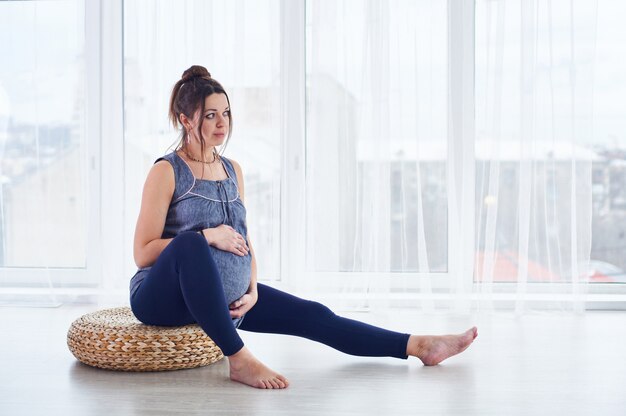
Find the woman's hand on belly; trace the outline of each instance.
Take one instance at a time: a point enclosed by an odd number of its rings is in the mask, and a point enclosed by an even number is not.
[[[203,232],[208,243],[214,247],[240,256],[246,256],[249,251],[245,238],[233,228],[225,224],[223,224],[213,228],[204,229]]]
[[[259,295],[255,292],[244,294],[241,298],[235,301],[229,305],[230,313],[231,318],[239,318],[246,314],[256,303]]]

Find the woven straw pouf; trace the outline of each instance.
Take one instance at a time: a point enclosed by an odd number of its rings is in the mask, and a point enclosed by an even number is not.
[[[223,358],[222,352],[197,324],[178,327],[165,327],[145,325],[138,321],[128,306],[102,310],[84,315],[72,323],[67,335],[68,348],[78,360],[89,365],[105,369],[127,371],[159,371],[192,368],[211,364]]]

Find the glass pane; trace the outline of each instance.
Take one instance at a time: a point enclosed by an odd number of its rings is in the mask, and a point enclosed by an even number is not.
[[[17,1],[13,2],[0,2],[0,55],[3,61],[0,70],[0,265],[6,267],[86,267],[86,168],[85,164],[84,29],[84,7],[81,1]]]
[[[443,272],[448,269],[447,183],[447,2],[400,0],[387,1],[335,0],[312,0],[307,3],[307,126],[306,130],[307,170],[308,262],[318,271]]]
[[[126,229],[130,245],[139,209],[143,183],[153,162],[176,146],[177,134],[168,123],[168,108],[171,89],[188,67],[195,64],[204,66],[225,88],[230,98],[233,121],[233,133],[224,155],[239,162],[244,172],[248,229],[258,263],[259,279],[275,279],[279,277],[279,266],[281,143],[280,13],[278,0],[268,0],[251,2],[171,0],[155,2],[151,0],[126,0],[124,4],[124,77],[125,127]],[[125,252],[132,254],[132,245]],[[133,264],[130,256],[127,263]]]
[[[590,281],[602,283],[626,283],[626,220],[626,142],[626,107],[623,103],[626,96],[626,54],[622,53],[626,38],[626,3],[619,0],[598,0],[597,16],[598,22],[593,103],[594,107],[594,135],[593,146],[599,157],[593,167],[593,241],[591,259]]]
[[[476,280],[508,282],[522,280],[530,282],[568,282],[578,279],[586,279],[585,268],[591,245],[591,169],[598,157],[593,149],[592,114],[593,71],[596,21],[593,2],[581,0],[557,0],[550,2],[528,2],[517,0],[497,2],[481,0],[476,2],[475,44],[476,166]]]

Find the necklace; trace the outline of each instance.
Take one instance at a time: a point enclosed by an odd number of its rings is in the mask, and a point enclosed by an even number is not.
[[[186,150],[183,150],[184,154],[191,160],[197,162],[207,164],[209,165],[214,163],[217,159],[217,155],[214,151],[213,154],[213,160],[209,162],[208,162],[194,158],[188,154]]]

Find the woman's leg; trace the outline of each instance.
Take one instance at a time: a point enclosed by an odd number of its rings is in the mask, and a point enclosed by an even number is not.
[[[335,315],[330,309],[320,303],[301,299],[262,284],[258,284],[258,300],[256,305],[248,312],[239,328],[251,332],[274,333],[299,336],[320,342],[348,354],[360,356],[386,356],[406,359],[409,355],[417,357],[426,365],[435,365],[448,358],[465,350],[477,336],[476,326],[461,334],[440,336],[422,335],[411,335],[391,331]]]
[[[246,331],[292,335],[303,337],[322,343],[348,354],[360,356],[384,356],[395,357],[403,359],[407,359],[407,347],[410,335],[391,331],[335,315],[329,308],[317,302],[302,299],[259,283],[257,304],[248,312],[239,328]]]
[[[197,233],[190,232],[178,235],[163,251],[131,299],[131,308],[138,319],[147,324],[166,326],[175,326],[198,323],[207,334],[229,359],[231,379],[257,388],[284,388],[288,386],[288,382],[284,377],[268,368],[255,358],[244,345],[232,322],[224,294],[220,275],[214,262],[206,239]]]
[[[165,248],[131,299],[131,307],[137,319],[147,324],[165,326],[180,326],[197,322],[207,334],[220,348],[227,357],[241,350],[244,345],[232,322],[226,302],[219,272],[214,262],[206,240],[197,233],[189,232],[180,234]]]

